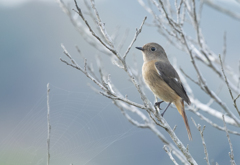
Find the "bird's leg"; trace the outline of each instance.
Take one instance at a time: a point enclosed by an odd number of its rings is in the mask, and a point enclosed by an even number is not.
[[[161,113],[162,118],[164,114],[168,108],[171,104],[171,102],[169,102],[169,103],[162,114]]]
[[[164,102],[165,101],[161,101],[159,102],[155,102],[154,106],[155,108],[158,107],[159,109],[159,111],[160,109],[161,111],[160,104]]]

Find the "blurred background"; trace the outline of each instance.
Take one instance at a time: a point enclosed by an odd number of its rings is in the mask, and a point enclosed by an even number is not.
[[[39,165],[46,164],[47,156],[47,83],[50,83],[50,104],[51,138],[50,146],[51,165],[83,164],[87,165],[102,164],[108,165],[153,164],[173,164],[164,150],[162,142],[150,130],[137,128],[127,121],[118,108],[114,106],[110,100],[92,91],[88,84],[93,84],[81,72],[62,63],[59,58],[67,59],[63,53],[61,42],[80,66],[84,65],[81,57],[74,46],[79,47],[83,54],[96,70],[95,56],[100,55],[103,61],[105,70],[110,74],[113,82],[123,94],[127,94],[129,98],[137,102],[142,103],[134,86],[130,83],[122,70],[111,64],[110,60],[84,41],[55,0],[0,0],[0,77],[0,165]],[[199,164],[205,164],[203,147],[199,133],[189,118],[193,117],[200,125],[207,125],[204,134],[211,162],[217,162],[221,165],[230,164],[228,153],[230,151],[225,132],[219,131],[201,120],[191,112],[187,112],[194,141],[188,141],[186,130],[181,117],[173,107],[163,116],[172,127],[178,126],[175,132],[185,145],[189,144],[189,151]],[[226,62],[238,73],[240,33],[240,22],[217,11],[205,5],[203,9],[201,27],[209,47],[217,54],[221,54],[223,50],[223,33],[227,31],[227,51]],[[135,33],[135,29],[139,27],[144,17],[148,16],[146,24],[151,23],[153,19],[140,5],[137,1],[126,1],[96,0],[96,6],[109,33],[113,34],[119,27],[119,40],[125,33],[127,28],[129,32],[126,41],[121,53],[125,52]],[[179,66],[192,76],[196,76],[188,55],[176,49],[168,43],[164,37],[160,35],[154,27],[145,24],[142,31],[127,57],[128,64],[132,65],[135,56],[138,64],[137,68],[141,73],[142,54],[133,47],[144,45],[149,42],[157,42],[164,47],[171,61],[175,58]],[[224,87],[219,96],[233,109],[232,102],[225,84],[219,81],[211,71],[199,64],[206,79],[212,90],[216,90],[221,83]],[[240,144],[238,135],[230,135],[233,145],[236,162],[240,162]],[[195,85],[189,82],[199,100],[207,103],[210,99]],[[239,11],[240,5],[233,0],[216,2],[232,10]],[[152,93],[146,89],[145,92],[150,100],[154,100]],[[79,5],[82,9],[87,10],[83,2],[79,0]],[[74,8],[73,0],[64,1]],[[209,118],[220,125],[224,124],[213,118]],[[160,128],[161,132],[171,141],[168,135]],[[220,108],[213,103],[214,108]]]

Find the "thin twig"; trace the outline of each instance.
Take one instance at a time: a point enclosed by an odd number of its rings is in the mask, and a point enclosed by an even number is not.
[[[237,13],[232,11],[233,10],[229,10],[225,8],[224,8],[219,5],[215,3],[211,0],[203,0],[204,3],[217,10],[217,11],[221,11],[220,12],[224,13],[229,16],[236,19],[236,20],[240,20],[240,14]]]
[[[209,119],[205,117],[205,116],[200,113],[195,111],[194,109],[190,108],[189,109],[190,111],[194,113],[201,119],[205,121],[211,125],[215,128],[222,131],[225,131],[225,128],[220,126],[213,122]],[[240,133],[236,131],[228,130],[229,133],[240,136]]]
[[[108,34],[105,28],[105,24],[102,22],[98,12],[95,5],[95,1],[93,0],[91,0],[92,8],[94,11],[97,18],[98,25],[104,37],[107,41],[111,48],[114,48],[113,42],[111,38]],[[117,53],[116,50],[114,54]]]
[[[194,120],[195,119],[191,118],[195,126],[198,130],[201,136],[202,142],[204,148],[204,152],[206,157],[204,159],[206,160],[207,164],[208,165],[210,165],[208,154],[207,148],[204,138],[203,133],[206,126],[204,124],[202,131],[201,129],[201,125],[199,124],[197,125]]]
[[[48,150],[47,157],[47,165],[51,164],[50,163],[50,134],[51,130],[50,119],[50,110],[49,95],[50,91],[49,82],[47,85],[47,115],[48,129],[47,145],[47,152]]]
[[[232,92],[232,90],[230,89],[228,81],[224,71],[223,65],[220,54],[219,56],[220,62],[222,70],[224,77],[226,83],[231,97],[233,101],[233,104],[239,115],[240,117],[240,112],[237,105],[236,104],[236,99],[238,98],[234,99]]]
[[[86,42],[90,44],[94,48],[103,53],[107,55],[112,55],[109,51],[108,49],[102,48],[102,46],[100,42],[99,43],[97,39],[96,41],[94,37],[90,32],[89,34],[89,29],[84,28],[83,25],[75,16],[76,13],[73,14],[71,11],[71,10],[62,0],[58,0],[59,4],[62,9],[68,16],[70,20],[73,25],[77,30]],[[91,18],[92,18],[94,22],[96,22],[96,18],[95,20],[92,16]],[[88,6],[87,7],[88,9]]]
[[[238,80],[237,87],[239,90],[240,84],[240,61],[239,59],[238,70],[239,70],[238,73],[239,71],[238,76]]]
[[[145,16],[143,21],[141,25],[140,26],[139,31],[137,28],[136,31],[135,35],[131,43],[128,48],[123,57],[124,62],[126,58],[126,57],[130,50],[132,46],[136,40],[139,34],[140,33],[141,33],[142,28],[147,18],[146,16]]]
[[[224,32],[223,43],[224,41],[223,46],[223,61],[222,59],[224,65],[225,62],[226,54],[227,49],[226,40],[226,31]]]
[[[178,164],[174,158],[173,157],[171,152],[172,152],[170,148],[169,150],[169,147],[165,145],[164,146],[163,148],[165,151],[169,156],[172,161],[175,165],[179,165]]]
[[[114,54],[118,54],[117,53],[114,49],[110,48],[107,44],[104,43],[104,41],[102,41],[100,37],[96,35],[96,34],[92,29],[88,22],[83,15],[81,9],[79,8],[77,3],[76,0],[74,0],[76,8],[77,8],[77,12],[75,9],[74,11],[78,13],[79,15],[85,23],[87,26],[92,35],[99,41],[100,41],[100,42],[103,46],[109,50]]]
[[[195,83],[195,84],[200,86],[200,83],[192,78],[188,75],[187,75],[183,69],[181,68],[180,67],[180,71],[190,80]]]
[[[175,125],[173,129],[173,131],[175,131],[177,127],[177,125]]]
[[[203,39],[201,34],[200,33],[199,21],[198,20],[196,11],[196,7],[195,0],[192,0],[193,5],[193,9],[192,13],[193,17],[192,15],[194,22],[195,28],[197,33],[197,37],[198,43],[199,44],[202,49],[203,47],[203,42],[202,44]]]
[[[193,105],[194,105],[196,109],[200,109],[205,112],[219,119],[222,119],[222,114],[224,113],[217,111],[219,110],[214,109],[210,107],[205,104],[204,104],[197,99],[192,99],[191,101]],[[228,116],[225,117],[226,123],[239,127],[238,126],[234,119]]]
[[[92,65],[88,66],[90,65],[87,65],[87,68],[91,75],[98,81],[99,81],[99,80],[95,73],[94,72],[93,66]],[[82,54],[80,48],[77,46],[75,46],[79,54],[82,58],[84,61],[85,59],[85,58]],[[92,64],[92,63],[91,62],[91,64]]]
[[[127,99],[114,96],[111,96],[103,92],[100,92],[100,94],[102,94],[104,96],[109,98],[113,100],[119,100],[124,102],[130,105],[132,105],[139,108],[144,109],[146,109],[146,107],[137,103],[131,101]]]
[[[231,165],[236,165],[235,161],[234,160],[234,156],[232,144],[230,138],[227,127],[225,122],[224,115],[222,116],[223,120],[225,129],[228,140],[229,146],[230,146],[230,150],[229,154],[231,161],[230,159]]]
[[[234,104],[236,104],[237,99],[240,97],[240,93],[234,100]]]
[[[191,76],[187,76],[186,73],[183,72],[187,77],[195,83],[200,86],[201,89],[212,98],[222,107],[229,116],[230,117],[234,120],[236,125],[239,126],[240,126],[240,122],[238,118],[233,114],[223,101],[211,90],[209,88],[206,83],[203,79],[199,71],[197,66],[195,65],[195,61],[193,65],[195,66],[194,68],[198,70],[197,72],[199,80],[201,80],[200,82],[202,82],[202,85],[201,85],[190,77]],[[193,54],[189,55],[192,56],[192,55]],[[214,116],[216,116],[215,113]],[[220,118],[220,116],[217,117]]]
[[[90,75],[86,72],[80,67],[77,65],[75,65],[71,64],[64,60],[60,58],[61,61],[66,64],[76,69],[81,71],[83,73],[89,78],[103,90],[106,90],[104,86],[95,79]]]

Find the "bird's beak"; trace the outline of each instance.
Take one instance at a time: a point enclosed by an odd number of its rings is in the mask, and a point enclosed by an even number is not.
[[[136,49],[138,49],[142,51],[145,50],[141,47],[136,47]]]

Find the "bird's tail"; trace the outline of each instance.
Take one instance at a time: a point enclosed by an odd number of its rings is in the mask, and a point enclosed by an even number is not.
[[[184,108],[184,103],[182,99],[174,103],[176,106],[178,111],[181,115],[182,116],[188,133],[188,136],[189,140],[192,140],[192,137],[190,129],[188,122],[188,121]]]

